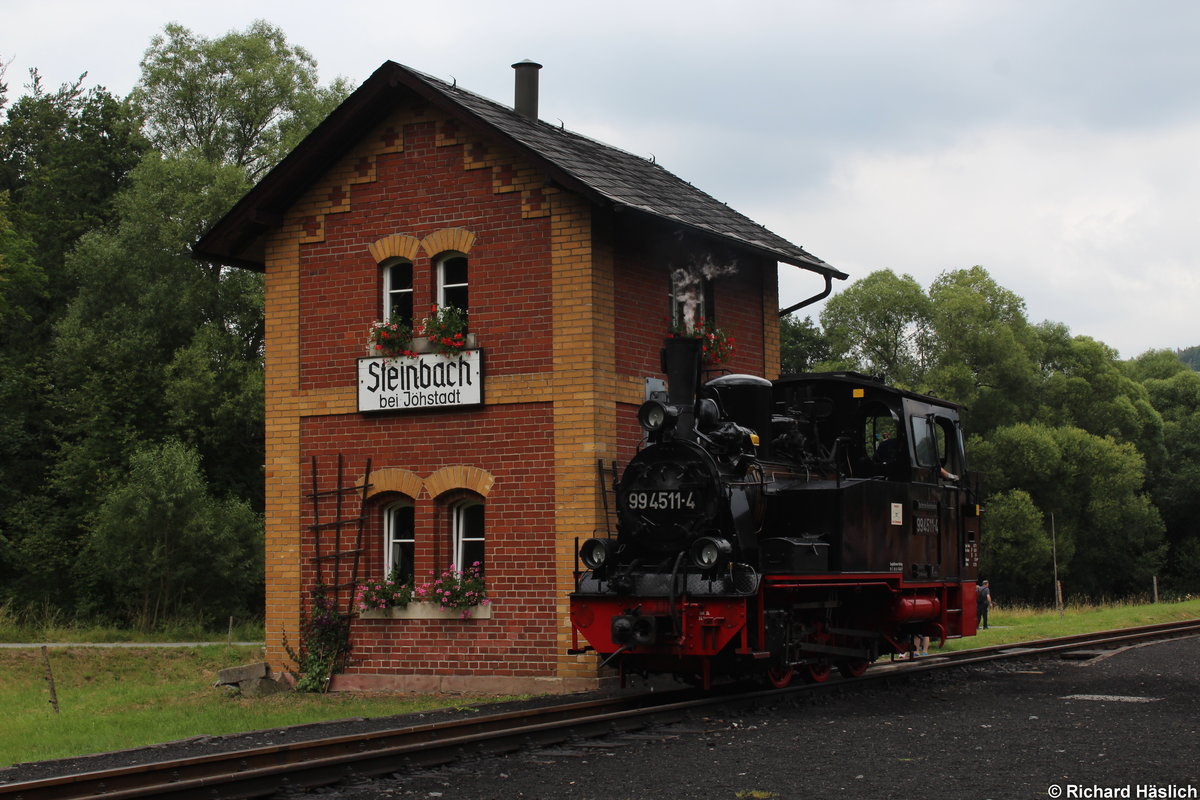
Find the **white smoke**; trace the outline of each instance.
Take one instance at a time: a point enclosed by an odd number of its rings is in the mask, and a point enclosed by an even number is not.
[[[736,274],[737,270],[736,262],[728,264],[717,264],[710,255],[705,255],[701,260],[690,262],[684,266],[674,268],[671,272],[672,289],[675,301],[681,304],[682,326],[685,332],[690,333],[695,331],[697,324],[697,311],[703,299],[703,281]]]

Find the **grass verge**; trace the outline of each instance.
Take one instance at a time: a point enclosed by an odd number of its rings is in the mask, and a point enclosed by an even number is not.
[[[947,641],[944,650],[961,650],[990,645],[1005,644],[1112,629],[1135,627],[1156,623],[1200,618],[1200,597],[1177,602],[1150,604],[1133,603],[1081,604],[1067,606],[1061,615],[1053,609],[1002,606],[989,612],[989,629],[979,631],[977,636]]]
[[[6,710],[4,724],[0,726],[0,768],[19,762],[38,761],[118,750],[200,736],[224,734],[355,717],[378,717],[452,706],[457,707],[513,698],[284,693],[257,700],[240,699],[213,685],[220,669],[261,659],[259,647],[214,645],[182,648],[52,648],[48,651],[60,712],[56,714],[51,706],[41,649],[0,649],[0,706]]]

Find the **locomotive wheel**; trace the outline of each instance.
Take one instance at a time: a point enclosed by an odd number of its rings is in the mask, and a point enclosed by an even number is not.
[[[812,683],[822,683],[826,681],[832,673],[832,667],[828,664],[822,663],[820,664],[809,664],[804,669],[804,676],[807,682]]]
[[[865,660],[843,661],[838,664],[838,669],[841,675],[846,678],[854,678],[861,677],[868,669],[870,662]]]
[[[774,687],[780,689],[785,688],[791,684],[794,678],[796,673],[794,669],[785,667],[769,667],[766,672],[767,681]]]

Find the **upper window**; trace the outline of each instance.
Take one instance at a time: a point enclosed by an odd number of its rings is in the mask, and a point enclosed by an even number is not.
[[[465,255],[458,254],[447,254],[438,261],[437,268],[438,290],[438,306],[453,306],[464,312],[469,312],[468,273],[468,261]]]
[[[477,501],[467,501],[452,507],[452,527],[454,564],[459,571],[465,572],[478,564],[481,573],[484,565],[485,525],[484,503]]]
[[[384,265],[383,296],[383,320],[391,320],[395,314],[407,325],[411,326],[413,322],[413,267],[411,262],[400,260],[393,260]]]
[[[412,584],[415,573],[414,568],[415,543],[414,528],[414,507],[409,503],[405,502],[386,507],[384,512],[385,574],[398,582]]]
[[[675,329],[693,329],[699,326],[701,320],[712,321],[715,312],[713,298],[713,281],[706,278],[697,278],[677,269],[670,277],[669,303],[671,326]]]

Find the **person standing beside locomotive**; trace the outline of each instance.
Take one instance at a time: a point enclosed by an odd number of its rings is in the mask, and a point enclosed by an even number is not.
[[[984,629],[988,629],[988,614],[991,603],[989,581],[985,580],[977,587],[977,612],[978,616],[977,625]]]

